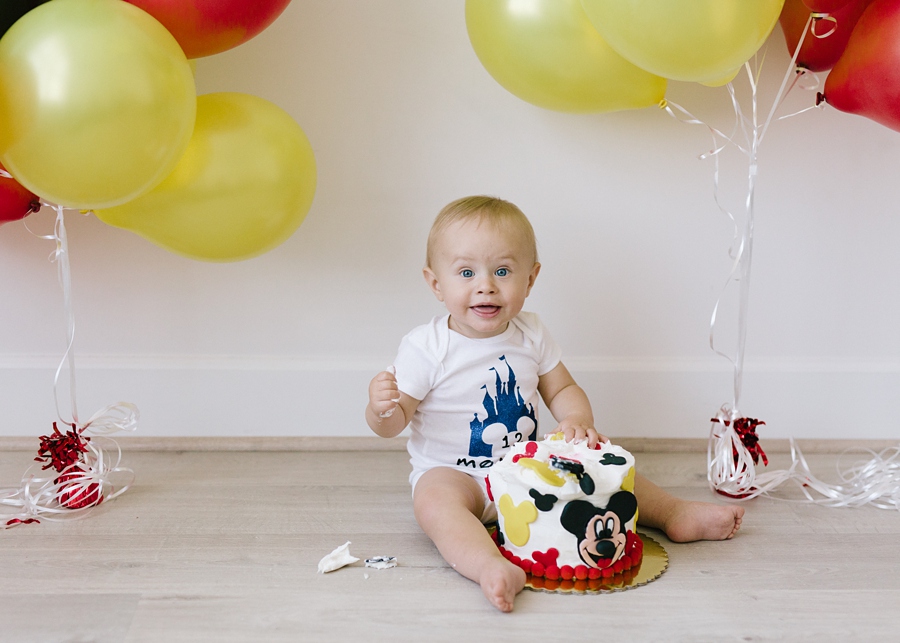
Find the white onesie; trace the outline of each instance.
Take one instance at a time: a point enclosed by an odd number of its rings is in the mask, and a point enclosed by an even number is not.
[[[420,402],[410,424],[411,432],[408,449],[413,470],[409,478],[413,488],[421,475],[432,467],[445,466],[464,471],[479,480],[483,485],[490,468],[517,442],[536,438],[538,425],[538,378],[555,368],[560,361],[561,351],[535,313],[520,312],[501,335],[483,339],[469,338],[449,329],[449,315],[438,316],[429,323],[415,328],[403,338],[394,363],[399,389]]]

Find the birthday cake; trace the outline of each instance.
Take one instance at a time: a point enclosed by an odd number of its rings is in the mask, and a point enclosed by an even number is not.
[[[585,443],[566,442],[559,433],[539,442],[531,441],[517,443],[502,460],[492,467],[487,480],[488,494],[497,507],[499,527],[495,535],[498,546],[505,557],[534,577],[550,579],[607,579],[636,568],[642,559],[643,544],[636,532],[638,510],[634,492],[634,458],[628,451],[608,443],[599,444],[596,449],[589,449]]]

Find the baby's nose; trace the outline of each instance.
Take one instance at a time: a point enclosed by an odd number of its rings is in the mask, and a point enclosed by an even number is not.
[[[496,292],[496,286],[492,278],[485,276],[478,283],[478,293],[492,293]]]

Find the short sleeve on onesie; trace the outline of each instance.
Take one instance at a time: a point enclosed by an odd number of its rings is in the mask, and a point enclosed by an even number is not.
[[[490,468],[517,442],[536,438],[538,430],[538,379],[560,364],[561,350],[534,313],[521,312],[501,335],[483,339],[468,338],[449,329],[449,315],[438,316],[429,323],[413,329],[401,342],[394,364],[400,390],[421,402],[410,424],[411,435],[408,445],[413,471],[410,480],[414,483],[422,472],[436,466],[450,466],[479,477],[486,476]]]

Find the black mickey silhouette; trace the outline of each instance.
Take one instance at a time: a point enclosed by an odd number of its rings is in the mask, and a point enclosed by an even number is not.
[[[558,499],[558,497],[552,494],[543,494],[534,489],[529,489],[529,495],[535,500],[535,506],[541,511],[547,512],[551,510]]]

